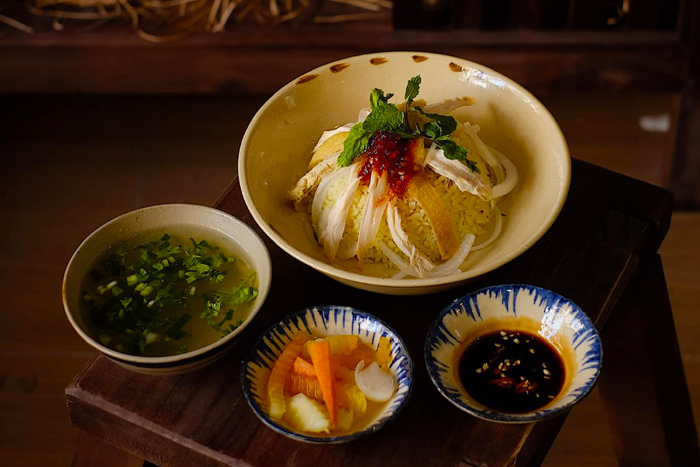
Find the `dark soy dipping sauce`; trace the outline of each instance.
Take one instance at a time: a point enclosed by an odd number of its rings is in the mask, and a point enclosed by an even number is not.
[[[520,413],[535,410],[547,404],[555,398],[561,390],[565,379],[565,369],[560,355],[544,338],[522,331],[501,330],[480,336],[466,347],[461,357],[459,365],[459,375],[464,388],[476,401],[493,410],[511,413]]]

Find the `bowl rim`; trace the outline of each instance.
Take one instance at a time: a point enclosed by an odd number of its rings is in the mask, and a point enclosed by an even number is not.
[[[448,304],[436,317],[427,334],[423,354],[427,371],[433,384],[442,396],[462,411],[481,419],[493,422],[508,423],[527,423],[552,418],[570,409],[588,396],[595,385],[601,373],[603,361],[603,349],[602,340],[598,331],[594,324],[581,307],[571,300],[553,291],[537,286],[519,283],[486,286],[472,292],[459,297]],[[453,309],[454,305],[468,298],[474,297],[494,289],[502,289],[504,288],[533,290],[545,292],[554,295],[572,306],[577,312],[577,318],[581,320],[588,329],[592,329],[599,348],[599,358],[595,368],[595,373],[592,379],[584,385],[584,390],[577,395],[573,400],[557,408],[543,409],[521,413],[508,413],[496,411],[491,409],[479,410],[461,402],[458,398],[451,396],[446,390],[440,381],[437,368],[432,361],[431,350],[431,344],[435,341],[438,328],[445,316]],[[460,387],[460,393],[464,389]]]
[[[444,54],[415,51],[388,51],[352,56],[335,60],[309,71],[289,82],[270,97],[256,113],[246,130],[240,144],[238,160],[238,177],[244,201],[255,221],[265,233],[285,252],[301,262],[325,274],[342,280],[366,285],[393,288],[425,288],[463,282],[469,279],[479,277],[508,263],[532,247],[551,227],[563,208],[569,192],[571,177],[571,156],[566,139],[558,123],[551,113],[532,93],[510,78],[488,67],[469,60]],[[564,177],[560,181],[560,185],[557,199],[545,222],[524,242],[508,254],[485,263],[474,269],[468,269],[459,274],[435,278],[399,279],[383,278],[351,272],[314,258],[300,251],[279,234],[275,228],[267,222],[254,203],[248,184],[248,178],[245,166],[245,156],[253,131],[267,109],[297,84],[297,80],[303,76],[311,74],[319,74],[336,62],[358,61],[369,58],[393,56],[397,57],[416,54],[441,59],[454,61],[503,80],[531,101],[538,111],[543,114],[557,132],[565,152],[560,159]]]
[[[85,342],[103,354],[111,358],[127,364],[146,368],[175,366],[197,360],[214,353],[240,334],[258,313],[265,301],[271,287],[272,265],[269,252],[263,240],[249,225],[228,213],[208,206],[184,203],[169,203],[149,206],[130,211],[120,215],[104,223],[93,231],[81,242],[72,255],[63,274],[61,294],[64,311],[72,327]],[[103,230],[110,226],[133,216],[147,213],[159,209],[191,209],[207,211],[215,215],[219,215],[242,228],[250,234],[253,241],[261,246],[266,255],[260,259],[266,264],[270,274],[262,278],[257,270],[256,273],[258,280],[258,295],[247,319],[236,330],[207,346],[180,354],[154,357],[150,356],[137,356],[124,353],[111,349],[101,344],[86,332],[78,323],[69,307],[66,292],[66,284],[74,261],[79,252]]]
[[[240,379],[244,395],[249,405],[257,417],[267,426],[273,430],[292,439],[312,444],[338,444],[348,442],[373,433],[379,430],[394,420],[408,404],[414,387],[414,376],[415,364],[405,343],[398,333],[383,320],[365,311],[347,305],[319,305],[317,306],[310,306],[298,311],[284,316],[262,332],[246,353],[241,363]],[[324,310],[326,309],[344,309],[378,323],[398,341],[408,362],[407,381],[407,390],[403,399],[392,413],[384,420],[363,430],[343,435],[323,437],[298,433],[274,422],[262,410],[253,398],[247,371],[248,365],[262,343],[264,338],[269,336],[272,332],[285,323],[289,323],[295,318],[313,310]]]

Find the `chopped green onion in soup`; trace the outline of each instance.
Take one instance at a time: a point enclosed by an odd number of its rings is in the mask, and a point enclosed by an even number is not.
[[[198,241],[183,235],[151,232],[137,235],[110,248],[98,258],[83,283],[82,310],[89,323],[89,331],[102,345],[118,351],[140,356],[165,356],[186,352],[207,346],[238,328],[246,319],[258,294],[256,274],[241,259],[222,251],[218,246],[202,239]]]

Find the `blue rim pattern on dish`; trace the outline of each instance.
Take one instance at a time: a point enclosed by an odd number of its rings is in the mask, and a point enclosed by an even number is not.
[[[455,300],[441,312],[428,333],[424,351],[425,362],[431,379],[442,395],[462,410],[483,419],[502,422],[531,422],[555,416],[575,405],[592,389],[602,367],[602,347],[599,335],[587,315],[573,302],[551,291],[531,285],[510,284],[483,288]],[[564,333],[575,355],[577,366],[573,380],[560,396],[542,409],[533,412],[510,414],[491,410],[473,402],[466,398],[456,373],[454,352],[462,347],[461,333],[454,329],[454,324],[458,322],[465,328],[495,317],[509,317],[527,316],[542,324],[543,337],[548,338],[557,333]]]
[[[413,363],[403,342],[396,332],[381,320],[365,312],[347,306],[319,306],[308,308],[287,317],[269,328],[260,336],[243,361],[241,367],[241,378],[244,395],[254,412],[262,422],[272,429],[293,439],[311,443],[330,444],[346,442],[377,431],[393,419],[407,403],[413,386]],[[303,331],[319,337],[348,334],[357,335],[362,341],[376,349],[381,337],[388,337],[391,342],[392,359],[389,370],[397,379],[397,391],[376,419],[361,431],[339,436],[317,436],[295,432],[285,426],[270,419],[264,398],[260,396],[261,386],[259,380],[265,377],[291,337],[299,331]]]

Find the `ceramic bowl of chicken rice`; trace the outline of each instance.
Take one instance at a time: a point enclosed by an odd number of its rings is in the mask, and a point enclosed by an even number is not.
[[[244,200],[261,229],[281,248],[300,261],[338,281],[357,288],[388,294],[419,294],[435,292],[459,285],[504,265],[531,247],[552,225],[566,200],[570,179],[570,157],[565,139],[553,116],[529,92],[505,76],[473,62],[449,56],[415,52],[392,52],[353,57],[324,65],[292,81],[268,100],[252,120],[241,143],[238,171]]]

